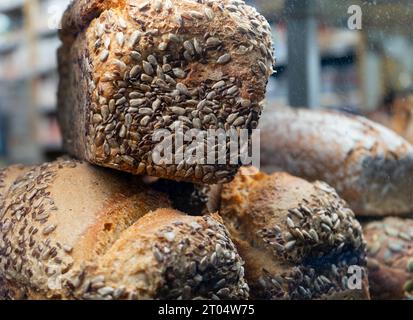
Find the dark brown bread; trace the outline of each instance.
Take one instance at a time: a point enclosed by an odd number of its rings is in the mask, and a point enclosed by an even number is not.
[[[155,163],[152,154],[156,144],[153,140],[155,131],[163,129],[173,132],[179,122],[185,132],[190,129],[203,130],[223,128],[250,129],[257,127],[262,107],[260,103],[264,98],[266,85],[274,64],[270,28],[264,17],[240,0],[158,0],[152,1],[134,0],[101,1],[97,0],[75,0],[64,15],[61,36],[63,44],[59,51],[60,86],[59,91],[59,118],[67,151],[73,155],[98,165],[138,174],[142,174],[191,182],[212,183],[229,181],[235,174],[239,166],[228,161],[224,164],[206,164],[181,161],[170,164]],[[184,151],[188,150],[190,143],[184,142]]]
[[[340,199],[334,190],[324,183],[318,182],[312,184],[284,173],[278,173],[270,176],[263,173],[254,172],[243,167],[232,183],[223,186],[220,213],[245,263],[246,277],[251,290],[251,298],[266,299],[369,299],[366,265],[366,252],[360,224],[355,220],[353,212],[349,209],[344,201]],[[350,286],[349,266],[356,266],[360,272],[360,288],[356,289]]]
[[[406,299],[413,300],[413,220],[409,219],[388,218],[382,221],[373,222],[366,225],[364,229],[364,233],[368,246],[368,266],[370,287],[370,291],[373,299]]]
[[[9,187],[3,198],[4,203],[0,218],[0,283],[0,297],[4,299],[189,299],[195,298],[222,299],[248,299],[248,287],[243,279],[244,265],[218,216],[192,217],[171,209],[171,203],[166,195],[151,189],[132,176],[70,160],[60,160],[30,169],[11,182],[15,169],[8,169],[5,174]]]

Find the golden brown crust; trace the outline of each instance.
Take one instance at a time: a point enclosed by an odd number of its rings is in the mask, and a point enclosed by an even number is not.
[[[123,0],[119,1],[113,0],[80,0],[76,1],[72,1],[67,10],[66,10],[62,19],[62,28],[60,31],[61,37],[65,37],[67,36],[74,37],[80,32],[87,27],[88,23],[93,19],[97,17],[102,11],[110,7],[111,5],[116,6],[116,3],[120,3],[124,2]]]
[[[280,109],[269,111],[263,118],[261,125],[261,152],[262,166],[265,171],[275,172],[274,170],[285,171],[311,181],[320,180],[326,182],[335,188],[340,196],[347,201],[356,214],[362,216],[405,215],[413,212],[413,181],[410,177],[413,173],[413,147],[406,141],[393,132],[379,125],[361,117],[351,116],[325,111]]]
[[[23,299],[136,299],[177,298],[214,297],[230,299],[248,297],[248,289],[243,278],[243,265],[224,227],[212,217],[193,218],[168,208],[145,215],[151,211],[172,206],[169,199],[163,194],[146,187],[132,176],[94,167],[77,161],[61,160],[33,168],[17,178],[4,198],[4,210],[0,220],[0,277],[4,283],[0,292],[0,298]],[[199,270],[198,263],[207,261],[206,267]],[[215,252],[219,246],[224,252]],[[218,264],[210,266],[211,259]],[[194,276],[202,281],[195,283]],[[180,278],[175,282],[172,275]]]
[[[0,269],[6,278],[15,282],[30,297],[34,290],[41,296],[51,298],[64,297],[62,283],[71,267],[93,258],[116,238],[115,230],[107,230],[106,225],[116,219],[116,228],[125,228],[147,212],[162,206],[169,206],[169,201],[164,195],[143,189],[130,178],[121,174],[110,172],[71,160],[60,160],[55,162],[33,168],[16,179],[5,197],[5,209],[1,218],[1,240]],[[136,186],[136,190],[132,191],[131,185]]]
[[[17,177],[26,171],[30,169],[29,168],[22,165],[14,165],[5,168],[1,168],[0,171],[0,199],[5,195],[3,194],[7,193],[8,189]]]
[[[157,165],[153,162],[152,153],[155,144],[152,140],[154,131],[158,129],[170,129],[179,122],[185,131],[191,129],[203,130],[234,127],[250,129],[256,127],[261,111],[260,103],[264,97],[266,84],[274,63],[269,25],[262,16],[242,1],[225,0],[221,1],[164,0],[148,1],[140,0],[96,1],[76,1],[64,15],[62,35],[63,45],[59,52],[59,62],[61,79],[59,93],[60,120],[66,147],[70,153],[96,164],[136,174],[145,174],[177,180],[208,183],[229,181],[236,172],[238,164],[212,165],[181,163],[173,165]],[[190,143],[184,143],[185,151]]]
[[[145,299],[156,297],[162,299],[191,299],[195,298],[212,299],[246,299],[248,295],[248,288],[243,278],[244,269],[243,263],[222,224],[211,216],[197,217],[191,217],[169,209],[163,209],[146,215],[122,234],[122,236],[99,261],[98,274],[105,274],[105,286],[113,287],[123,283],[128,294],[136,298]],[[86,293],[92,297],[100,292],[91,291]]]
[[[243,167],[232,183],[223,186],[220,212],[246,264],[246,277],[251,289],[251,296],[260,299],[319,299],[340,297],[355,298],[368,298],[368,284],[365,269],[365,247],[359,223],[354,219],[354,214],[329,186],[320,182],[312,184],[284,173],[269,176]],[[363,285],[361,290],[351,290],[346,286],[349,265],[357,265],[362,269]]]
[[[368,247],[368,263],[370,290],[373,299],[409,299],[413,299],[413,220],[408,219],[388,218],[382,221],[373,222],[366,225],[364,229],[364,233]]]

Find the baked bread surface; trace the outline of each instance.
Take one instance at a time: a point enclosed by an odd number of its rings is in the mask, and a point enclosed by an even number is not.
[[[183,299],[202,298],[241,299],[248,297],[248,288],[243,277],[243,263],[218,216],[191,217],[172,209],[170,201],[166,195],[148,188],[132,176],[94,167],[74,160],[61,160],[33,168],[15,179],[4,198],[4,208],[0,217],[0,277],[3,284],[0,291],[2,299]]]
[[[156,131],[162,129],[174,134],[178,125],[185,132],[192,129],[204,131],[211,129],[253,129],[257,127],[262,108],[261,102],[264,98],[266,85],[274,63],[270,28],[266,20],[251,7],[238,0],[213,1],[169,0],[160,1],[126,0],[113,1],[82,0],[73,2],[64,15],[61,36],[63,44],[59,51],[59,118],[64,137],[64,145],[69,153],[98,165],[129,172],[192,182],[207,183],[225,182],[231,180],[239,167],[239,163],[230,163],[228,156],[224,163],[208,163],[184,161],[175,161],[165,164],[154,161],[152,154],[157,143],[153,138]],[[190,143],[184,141],[183,150],[190,152]],[[178,143],[171,153],[181,151]]]
[[[232,183],[222,186],[221,214],[241,255],[245,261],[246,277],[251,290],[251,297],[258,299],[369,299],[366,267],[366,252],[360,224],[354,219],[354,214],[332,188],[322,182],[310,183],[284,173],[277,173],[270,176],[256,171],[252,168],[242,168]],[[349,280],[352,274],[348,272],[350,265],[360,270],[361,287],[357,289],[350,289]]]
[[[261,165],[263,170],[268,172],[285,171],[310,181],[320,180],[326,182],[336,189],[339,195],[346,201],[357,215],[364,216],[405,215],[413,213],[413,147],[404,139],[388,129],[365,118],[318,110],[267,109],[260,125],[261,133]]]

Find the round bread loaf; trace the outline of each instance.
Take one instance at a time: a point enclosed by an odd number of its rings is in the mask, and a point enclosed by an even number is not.
[[[188,157],[180,158],[180,154],[192,153],[192,140],[179,141],[184,133],[196,131],[205,137],[197,143],[200,148],[208,145],[205,135],[209,129],[244,129],[249,130],[257,127],[262,108],[260,103],[264,98],[267,81],[271,73],[274,62],[270,28],[264,17],[240,0],[158,0],[154,1],[134,0],[105,1],[93,0],[75,0],[65,13],[61,33],[63,44],[59,51],[60,78],[59,99],[59,116],[66,149],[73,155],[98,165],[129,172],[191,182],[206,183],[227,182],[234,176],[240,165],[229,160],[230,150],[226,151],[227,159],[222,163],[218,159],[206,161],[206,153],[194,161]],[[153,156],[157,146],[174,157],[163,162]],[[165,134],[169,137],[170,149],[158,144]]]
[[[388,218],[382,221],[372,222],[366,225],[364,229],[364,233],[368,248],[368,269],[371,295],[373,299],[406,299],[413,300],[413,220],[408,219]]]
[[[248,288],[243,277],[243,263],[229,237],[225,228],[217,216],[191,217],[172,209],[159,209],[170,207],[170,200],[163,194],[144,186],[131,176],[111,171],[70,160],[60,160],[33,168],[16,179],[4,197],[4,209],[0,217],[0,297],[4,299],[183,299],[201,298],[244,299],[248,297]]]
[[[246,278],[249,285],[251,298],[263,299],[369,299],[367,273],[365,268],[366,260],[365,246],[360,225],[355,219],[353,213],[339,197],[334,190],[324,183],[318,182],[312,184],[284,173],[278,173],[270,176],[263,173],[252,172],[252,168],[242,168],[234,181],[222,187],[220,213],[242,257],[245,261]],[[354,276],[355,269],[358,277],[355,283]]]
[[[262,169],[267,172],[284,171],[311,181],[320,180],[326,182],[336,189],[339,195],[347,202],[357,215],[373,216],[396,215],[408,214],[413,212],[413,147],[406,141],[395,133],[380,125],[361,117],[345,115],[326,111],[281,109],[282,110],[269,110],[265,115],[261,124],[261,151]]]

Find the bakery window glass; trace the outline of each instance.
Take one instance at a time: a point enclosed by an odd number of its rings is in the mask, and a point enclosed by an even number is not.
[[[413,38],[408,27],[413,22],[413,0],[141,0],[117,1],[85,0],[0,0],[0,299],[272,299],[413,299]]]

